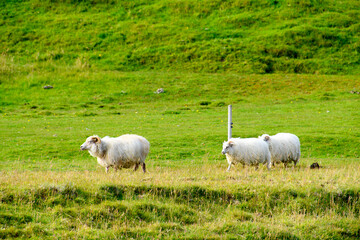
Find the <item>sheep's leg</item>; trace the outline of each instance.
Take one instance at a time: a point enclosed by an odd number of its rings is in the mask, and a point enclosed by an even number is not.
[[[284,162],[284,168],[287,168],[287,162]]]
[[[257,163],[255,166],[255,170],[258,170],[259,166]]]
[[[142,165],[141,166],[144,173],[146,173],[146,166],[144,162],[140,164]]]
[[[267,168],[270,172],[271,168],[271,162],[268,162],[267,167]],[[274,162],[272,163],[274,164]],[[273,165],[273,166],[274,166],[275,165]]]
[[[135,166],[134,171],[138,171],[137,170],[139,166],[139,163],[136,163]]]
[[[272,166],[275,167],[275,162],[272,162]]]
[[[230,163],[227,169],[227,172],[229,172],[231,167],[232,163]]]
[[[109,169],[109,166],[105,168],[106,173],[108,173]]]

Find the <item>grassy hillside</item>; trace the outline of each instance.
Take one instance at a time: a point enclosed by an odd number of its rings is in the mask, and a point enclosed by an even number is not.
[[[99,69],[128,71],[157,69],[168,70],[206,72],[273,73],[356,74],[360,72],[359,56],[360,28],[360,2],[350,0],[339,1],[325,0],[206,0],[196,1],[184,0],[170,1],[166,0],[150,1],[136,0],[132,1],[102,0],[72,0],[46,1],[31,0],[27,1],[1,1],[0,14],[1,65],[14,67],[26,64],[30,71],[43,68],[84,67]]]

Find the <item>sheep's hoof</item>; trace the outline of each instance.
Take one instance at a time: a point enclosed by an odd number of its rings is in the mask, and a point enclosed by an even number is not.
[[[138,171],[137,170],[139,166],[139,164],[137,162],[135,165],[134,171]]]
[[[141,163],[142,168],[144,173],[146,173],[146,164],[145,163]]]

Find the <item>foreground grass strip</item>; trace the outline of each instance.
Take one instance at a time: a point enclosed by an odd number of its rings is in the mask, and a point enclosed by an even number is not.
[[[41,236],[45,238],[57,237],[74,238],[84,237],[153,239],[162,238],[168,239],[179,238],[239,238],[272,239],[329,239],[333,238],[354,239],[359,238],[360,228],[358,224],[360,212],[360,182],[355,180],[359,178],[359,163],[338,163],[331,168],[316,170],[300,167],[296,169],[290,168],[286,169],[278,167],[269,172],[261,167],[258,171],[248,168],[234,168],[234,172],[226,173],[224,168],[215,164],[207,164],[198,169],[188,168],[166,168],[146,174],[139,174],[128,171],[106,174],[102,171],[52,172],[1,172],[0,212],[1,218],[1,237],[30,237]],[[6,184],[20,178],[24,181],[12,185]]]

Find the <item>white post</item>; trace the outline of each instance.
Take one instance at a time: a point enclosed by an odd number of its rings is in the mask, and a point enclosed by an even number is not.
[[[232,120],[232,105],[228,105],[228,141],[232,136],[232,123],[233,125]]]

